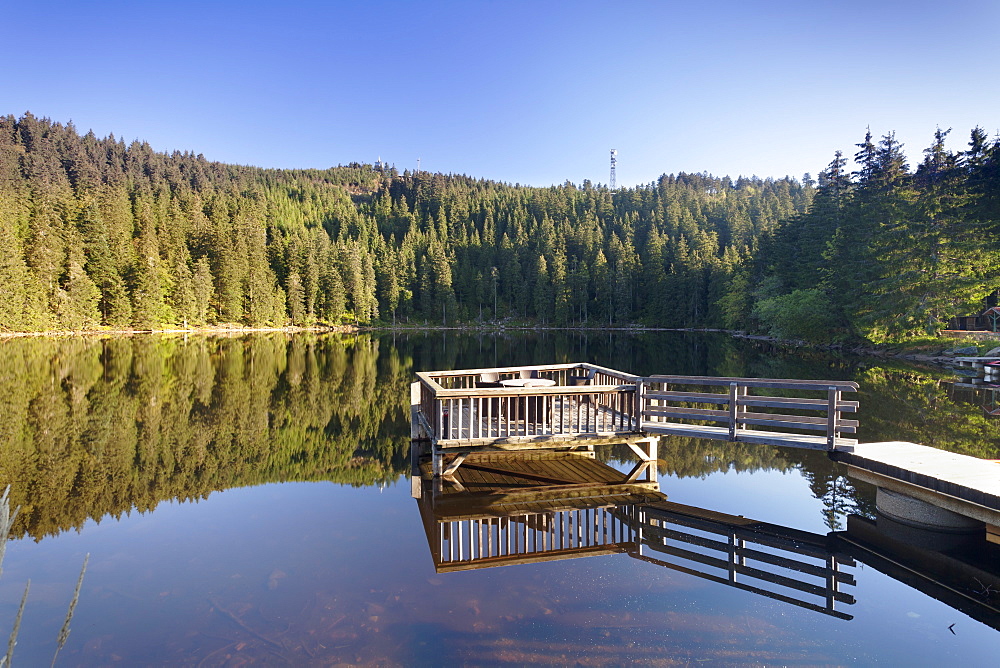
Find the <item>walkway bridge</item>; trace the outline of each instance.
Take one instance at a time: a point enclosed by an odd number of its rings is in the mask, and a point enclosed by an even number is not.
[[[437,474],[443,473],[438,455],[449,453],[456,455],[460,464],[463,454],[485,448],[509,450],[562,447],[587,449],[600,442],[627,442],[647,461],[656,460],[655,441],[661,434],[806,448],[848,451],[858,442],[842,435],[855,433],[858,423],[842,416],[857,411],[858,402],[844,400],[842,394],[858,390],[856,382],[688,376],[638,376],[586,363],[424,372],[417,373],[418,380],[411,386],[412,439],[431,442]],[[646,443],[645,453],[636,446]]]

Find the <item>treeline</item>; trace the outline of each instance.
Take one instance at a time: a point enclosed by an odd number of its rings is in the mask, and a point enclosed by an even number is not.
[[[614,325],[638,323],[669,327],[717,327],[761,331],[784,338],[877,340],[937,331],[954,315],[975,313],[997,284],[1000,207],[1000,141],[975,128],[966,151],[945,149],[946,130],[938,132],[914,171],[892,133],[875,143],[870,132],[858,146],[853,172],[840,151],[814,184],[811,179],[718,178],[703,174],[664,175],[652,184],[613,192],[589,183],[533,188],[456,176],[356,164],[324,170],[272,170],[210,162],[194,153],[156,153],[148,144],[79,134],[74,127],[27,115],[0,119],[0,331],[188,327],[218,324],[281,325],[410,323],[443,324],[510,319],[553,325]]]
[[[820,176],[811,209],[784,222],[762,240],[760,252],[738,276],[755,298],[744,302],[744,319],[777,336],[819,340],[862,338],[874,341],[938,332],[953,316],[976,314],[984,308],[984,300],[1000,287],[1000,138],[990,141],[982,129],[973,129],[966,151],[945,150],[947,131],[937,130],[917,169],[910,170],[902,146],[890,132],[876,144],[870,132],[858,146],[853,173],[840,151]]]
[[[261,325],[403,322],[431,324],[519,319],[557,325],[647,322],[667,326],[718,326],[738,321],[747,297],[733,275],[753,255],[759,238],[810,206],[813,188],[791,179],[717,178],[702,174],[665,175],[652,184],[614,192],[588,183],[533,189],[471,178],[354,164],[325,170],[271,170],[215,163],[190,153],[156,153],[148,144],[79,134],[74,127],[27,115],[0,120],[0,330],[30,330],[188,326],[222,323]]]

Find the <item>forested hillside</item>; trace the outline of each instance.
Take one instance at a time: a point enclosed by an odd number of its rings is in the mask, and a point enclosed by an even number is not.
[[[814,186],[811,179],[718,178],[703,174],[664,175],[652,184],[613,192],[588,182],[541,188],[359,164],[325,170],[274,170],[215,163],[190,153],[156,153],[148,144],[79,134],[74,127],[27,115],[0,119],[0,331],[153,328],[221,324],[280,325],[409,323],[434,325],[509,320],[555,325],[618,325],[636,323],[666,327],[730,327],[812,339],[863,337],[873,339],[937,329],[948,317],[971,310],[996,286],[1000,147],[977,128],[967,152],[948,152],[940,130],[914,173],[891,134],[875,145],[870,134],[860,146],[853,174],[839,153]]]
[[[588,183],[535,189],[469,178],[360,165],[320,170],[271,170],[215,163],[189,153],[158,154],[148,144],[79,134],[74,127],[27,115],[0,119],[0,329],[28,330],[187,326],[221,323],[256,325],[401,322],[434,324],[512,319],[559,325],[647,323],[665,326],[724,325],[744,312],[745,286],[732,283],[733,271],[752,254],[758,239],[809,206],[813,188],[793,180],[727,179],[698,174],[665,175],[651,185],[614,192]]]
[[[937,130],[918,167],[911,171],[901,145],[891,132],[875,144],[870,132],[858,146],[853,173],[840,151],[821,174],[812,206],[807,213],[787,220],[763,242],[747,281],[755,293],[754,320],[775,336],[825,340],[858,336],[873,341],[939,331],[953,316],[980,312],[985,298],[1000,286],[1000,139],[991,140],[978,127],[971,132],[967,150],[957,152],[945,150],[947,131]]]

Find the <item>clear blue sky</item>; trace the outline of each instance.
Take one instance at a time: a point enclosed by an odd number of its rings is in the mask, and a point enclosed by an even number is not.
[[[191,150],[213,160],[270,167],[325,167],[381,157],[401,170],[421,164],[423,169],[543,186],[568,180],[607,183],[610,148],[619,149],[618,184],[649,183],[663,173],[706,171],[717,175],[800,176],[824,169],[837,148],[852,156],[868,125],[876,136],[894,130],[915,165],[937,126],[954,128],[949,146],[961,150],[976,124],[992,135],[1000,129],[1000,2],[996,0],[738,0],[637,2],[401,1],[258,2],[197,0],[15,3],[1,2],[5,23],[0,49],[5,74],[0,81],[0,113],[20,115],[26,111],[76,125],[79,131],[148,141],[157,151]]]

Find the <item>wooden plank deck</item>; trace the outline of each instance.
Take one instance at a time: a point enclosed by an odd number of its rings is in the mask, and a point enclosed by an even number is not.
[[[1000,463],[989,461],[908,442],[883,442],[856,445],[853,452],[836,452],[830,454],[834,459],[854,467],[903,484],[902,493],[914,495],[923,489],[941,496],[930,502],[994,525],[1000,524]],[[943,505],[948,497],[983,509],[986,513],[972,514]]]
[[[554,491],[564,493],[575,486],[591,487],[601,489],[625,484],[627,475],[594,459],[590,453],[556,452],[530,452],[514,454],[499,452],[469,452],[463,463],[452,475],[459,486],[445,486],[442,490],[442,496],[459,495],[468,498],[470,494],[493,495],[506,495],[513,501],[512,492],[523,491],[533,492]],[[420,463],[420,471],[425,480],[433,480],[432,462],[428,459]],[[531,501],[530,495],[523,495],[522,503]],[[446,466],[451,460],[446,455],[444,461]]]
[[[811,449],[829,450],[827,436],[744,429],[736,430],[735,441],[740,442]],[[730,440],[730,432],[728,427],[667,422],[642,422],[642,431],[651,434],[683,436],[716,440]],[[857,446],[858,440],[840,437],[833,440],[837,451],[845,451]]]

